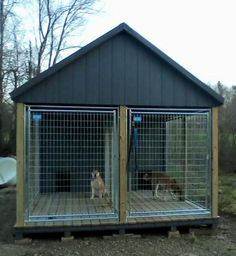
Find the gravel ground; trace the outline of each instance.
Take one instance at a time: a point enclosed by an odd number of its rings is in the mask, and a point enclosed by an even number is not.
[[[0,256],[12,255],[21,256],[54,256],[99,255],[105,256],[108,255],[122,255],[137,256],[146,255],[165,256],[169,255],[174,256],[209,256],[213,255],[226,256],[236,256],[236,216],[228,215],[222,215],[219,226],[214,234],[208,235],[189,234],[188,232],[181,232],[181,237],[168,239],[166,232],[159,232],[154,234],[149,231],[135,235],[124,235],[96,236],[76,237],[71,241],[61,242],[59,237],[34,238],[30,244],[21,245],[15,244],[12,233],[15,220],[15,188],[0,189],[0,210],[1,214],[0,223]]]

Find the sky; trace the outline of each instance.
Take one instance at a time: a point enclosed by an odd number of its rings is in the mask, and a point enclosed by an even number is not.
[[[203,82],[207,84],[213,85],[220,81],[227,86],[236,85],[236,0],[147,0],[143,1],[139,0],[100,0],[99,7],[102,10],[96,15],[90,16],[86,25],[81,35],[81,44],[85,45],[123,22],[127,23],[131,27],[136,31]]]

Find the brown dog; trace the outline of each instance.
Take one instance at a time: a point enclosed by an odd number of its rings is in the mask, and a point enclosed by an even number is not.
[[[176,179],[168,175],[163,172],[146,172],[145,174],[144,172],[143,179],[146,181],[150,181],[151,184],[153,189],[153,194],[155,198],[159,198],[158,193],[157,193],[160,186],[166,191],[170,193],[173,199],[175,199],[175,194],[178,194],[179,196],[179,200],[183,200],[183,193],[180,187],[177,183]]]
[[[97,170],[93,170],[91,174],[92,177],[91,182],[91,199],[94,199],[95,195],[97,195],[100,197],[98,198],[102,198],[108,195],[105,189],[105,185],[103,180],[100,175],[100,172]]]

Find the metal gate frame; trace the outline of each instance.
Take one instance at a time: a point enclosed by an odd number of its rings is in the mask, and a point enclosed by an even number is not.
[[[146,217],[177,216],[193,215],[210,214],[212,209],[211,180],[211,153],[211,109],[157,109],[153,108],[151,109],[143,108],[128,108],[128,134],[129,132],[128,141],[128,152],[132,155],[128,155],[128,160],[129,162],[127,174],[128,176],[128,196],[127,200],[128,210],[128,218]],[[131,137],[132,131],[132,124],[136,121],[137,123],[142,122],[142,115],[179,115],[184,118],[183,127],[184,136],[190,138],[193,136],[188,129],[186,120],[194,116],[200,117],[203,116],[205,121],[203,121],[202,125],[206,125],[205,130],[206,134],[205,135],[207,139],[206,144],[206,156],[206,161],[204,177],[205,186],[205,200],[204,205],[200,204],[193,198],[198,196],[196,195],[188,196],[186,192],[191,190],[186,186],[190,186],[186,178],[192,178],[185,175],[184,180],[184,191],[185,201],[188,203],[189,207],[183,207],[180,209],[172,209],[172,207],[168,208],[168,204],[165,204],[165,202],[158,202],[156,203],[153,199],[152,209],[144,210],[132,203],[132,199],[129,193],[137,190],[137,184],[132,184],[132,169],[143,170],[145,166],[141,166],[135,167],[135,162],[142,162],[142,160],[133,160],[133,165],[131,164],[133,156],[130,149],[132,141]],[[185,159],[188,154],[188,145],[185,143],[191,143],[185,141],[184,150],[185,160],[184,164],[185,172],[189,171],[188,170],[187,162],[192,160],[190,159]],[[158,204],[166,205],[163,210],[158,209],[157,203]],[[165,150],[164,154],[167,155],[167,143],[165,140],[164,150]],[[165,162],[163,168],[166,169],[167,167]],[[155,204],[157,205],[156,209],[153,209]],[[143,203],[141,199],[140,199],[139,204]],[[136,116],[136,120],[132,119]],[[166,131],[166,123],[165,125],[165,133]],[[147,199],[145,203],[147,206]],[[139,194],[138,198],[141,198]],[[178,202],[174,202],[175,204]]]
[[[44,221],[42,222],[73,220],[81,220],[114,219],[118,219],[119,205],[119,185],[118,170],[119,166],[118,159],[118,150],[119,141],[118,143],[119,112],[119,108],[99,107],[56,106],[38,105],[26,105],[26,146],[25,163],[26,169],[25,182],[26,186],[25,195],[26,202],[25,209],[25,222],[37,222]],[[31,133],[32,119],[36,123],[40,123],[42,116],[40,113],[47,113],[67,113],[72,113],[76,115],[76,113],[92,113],[96,115],[103,114],[111,114],[113,125],[111,128],[113,133],[106,135],[111,137],[112,149],[113,154],[109,160],[111,165],[111,178],[111,196],[112,198],[111,203],[112,211],[110,212],[97,211],[93,213],[91,212],[83,214],[84,213],[77,213],[72,211],[71,214],[65,213],[67,214],[32,214],[32,201],[33,199],[31,193],[35,193],[35,198],[40,196],[39,188],[35,185],[37,181],[32,181],[32,159],[33,156],[32,149],[38,151],[33,153],[40,155],[40,146],[37,138],[36,138],[33,146],[32,143]],[[40,169],[39,159],[33,159],[34,163],[37,163],[33,167],[37,169],[36,172]],[[95,209],[103,208],[97,203]],[[37,132],[35,136],[39,136]],[[33,184],[29,185],[31,181]],[[104,153],[105,155],[105,148]]]

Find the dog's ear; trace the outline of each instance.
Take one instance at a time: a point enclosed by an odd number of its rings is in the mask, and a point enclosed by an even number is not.
[[[149,178],[149,177],[148,173],[144,173],[143,176],[144,181],[145,180]]]
[[[91,172],[91,176],[94,178],[98,177],[97,176],[97,172],[98,171],[94,170]]]

